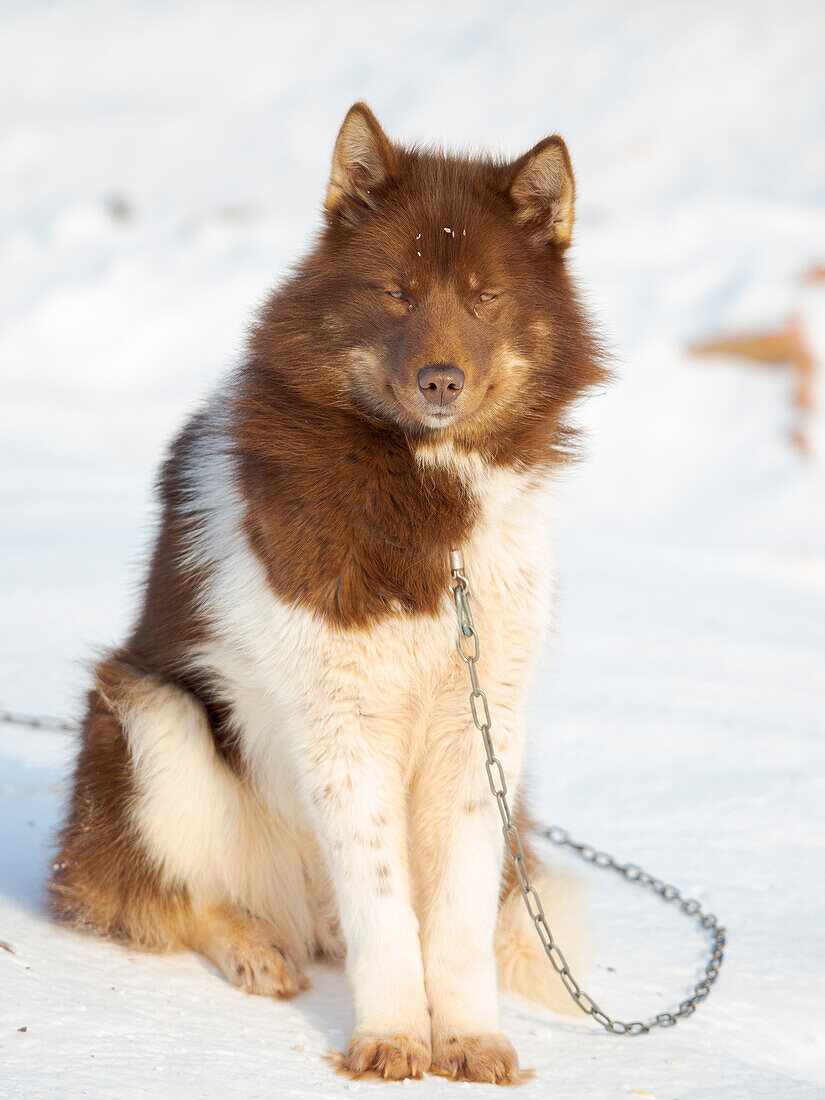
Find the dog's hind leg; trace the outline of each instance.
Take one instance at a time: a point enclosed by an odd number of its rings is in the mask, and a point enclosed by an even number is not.
[[[217,753],[205,709],[191,693],[142,669],[122,655],[99,664],[96,689],[91,692],[68,818],[50,883],[52,912],[63,920],[134,945],[155,950],[191,947],[212,960],[233,984],[250,991],[286,997],[307,985],[299,967],[311,951],[311,915],[307,910],[300,856],[241,779],[230,770]]]
[[[225,905],[208,909],[193,917],[188,938],[189,945],[215,964],[231,984],[247,992],[287,999],[311,985],[283,945],[277,929],[267,921],[252,916],[236,908]]]
[[[132,817],[139,792],[133,757],[124,728],[123,716],[149,703],[156,681],[122,657],[113,657],[97,666],[97,686],[90,692],[67,816],[49,883],[49,906],[55,917],[83,928],[147,950],[180,949],[184,944],[191,914],[191,900],[186,882],[169,878],[148,850]]]

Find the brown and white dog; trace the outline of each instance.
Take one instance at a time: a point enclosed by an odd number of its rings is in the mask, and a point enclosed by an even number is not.
[[[500,1031],[498,984],[559,1006],[564,996],[503,863],[503,836],[469,709],[466,671],[456,654],[448,559],[451,547],[464,550],[483,649],[480,671],[494,707],[494,738],[515,798],[523,770],[526,694],[550,599],[542,508],[548,480],[571,449],[565,411],[604,371],[563,262],[573,220],[574,184],[566,145],[553,135],[512,163],[402,148],[389,141],[367,106],[355,104],[346,116],[335,147],[323,229],[316,246],[264,308],[252,333],[245,362],[178,436],[161,476],[162,519],[138,620],[126,644],[98,665],[50,892],[53,913],[81,927],[148,949],[193,948],[245,991],[288,998],[308,985],[302,968],[314,957],[346,958],[357,1023],[340,1061],[347,1071],[401,1078],[431,1070],[467,1081],[518,1081],[517,1055]],[[561,881],[547,878],[527,854],[554,921],[566,926]]]

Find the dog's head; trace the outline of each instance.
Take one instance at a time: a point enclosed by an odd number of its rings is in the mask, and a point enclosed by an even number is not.
[[[358,103],[349,110],[336,141],[325,208],[325,227],[318,248],[307,258],[291,288],[292,307],[273,317],[282,334],[299,319],[317,334],[317,373],[300,372],[293,382],[307,398],[342,404],[373,420],[394,425],[412,436],[438,436],[471,446],[504,434],[535,431],[540,420],[547,435],[547,419],[600,377],[598,358],[575,299],[563,262],[573,223],[575,188],[568,150],[560,137],[550,136],[512,163],[399,147],[389,140],[367,106]]]

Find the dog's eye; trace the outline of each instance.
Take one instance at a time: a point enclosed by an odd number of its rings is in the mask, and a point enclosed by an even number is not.
[[[386,292],[388,296],[398,301],[409,303],[409,299],[402,291],[396,290],[387,290]]]
[[[492,301],[496,299],[498,295],[492,292],[483,292],[478,295],[477,301],[480,303],[487,303]]]

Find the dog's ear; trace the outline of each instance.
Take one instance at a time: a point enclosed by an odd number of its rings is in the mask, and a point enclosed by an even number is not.
[[[518,220],[529,228],[534,239],[541,244],[551,243],[562,250],[570,243],[574,214],[575,184],[568,150],[561,136],[553,135],[541,141],[512,165],[509,174],[509,194],[515,205]]]
[[[338,135],[333,155],[331,175],[325,205],[328,215],[333,219],[341,218],[357,226],[368,212],[377,208],[381,191],[393,176],[395,160],[392,146],[369,107],[363,103],[356,103],[348,111]]]

